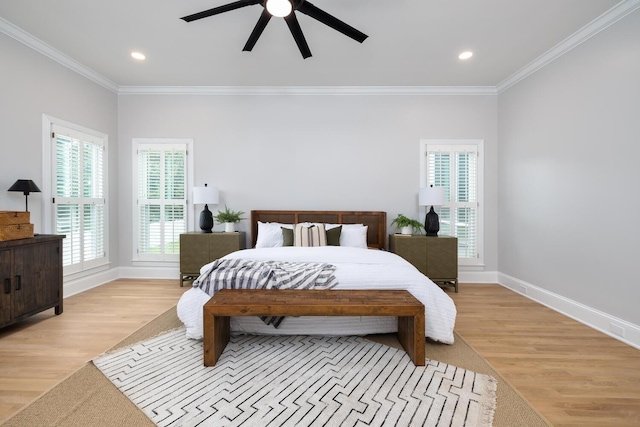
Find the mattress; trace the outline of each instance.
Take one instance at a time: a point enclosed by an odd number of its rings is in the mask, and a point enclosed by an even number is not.
[[[453,332],[456,315],[456,308],[452,299],[440,288],[404,259],[392,253],[380,250],[335,246],[323,246],[321,247],[287,247],[248,249],[234,252],[224,257],[257,260],[277,260],[295,262],[330,263],[336,267],[335,273],[338,283],[333,289],[406,289],[425,305],[425,336],[443,343],[452,344],[454,340]],[[397,331],[397,318],[382,316],[351,317],[315,316],[288,317],[276,328],[263,322],[257,317],[231,317],[231,331],[237,333],[265,334],[276,335],[362,335],[378,333],[389,333]],[[178,316],[185,325],[187,338],[202,339],[202,307],[210,299],[209,295],[197,288],[192,288],[183,294],[177,305]],[[206,272],[210,263],[201,268],[201,273]]]

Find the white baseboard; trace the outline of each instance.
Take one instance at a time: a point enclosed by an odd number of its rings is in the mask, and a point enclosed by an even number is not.
[[[178,284],[179,271],[178,268],[166,267],[120,267],[106,270],[77,279],[71,280],[64,280],[64,299],[74,295],[110,282],[120,278],[143,279],[175,279]]]
[[[459,283],[498,283],[498,272],[494,271],[487,271],[459,270],[458,275]]]
[[[65,280],[63,284],[63,290],[64,298],[66,298],[85,291],[99,286],[117,279],[119,278],[119,273],[117,268],[110,269],[69,281]]]
[[[640,326],[631,323],[554,293],[538,287],[508,275],[499,272],[497,283],[571,318],[588,326],[635,348],[640,349]]]
[[[121,267],[119,278],[142,279],[172,279],[179,280],[179,267],[159,267],[155,266],[149,267],[141,267],[137,266],[135,267]]]

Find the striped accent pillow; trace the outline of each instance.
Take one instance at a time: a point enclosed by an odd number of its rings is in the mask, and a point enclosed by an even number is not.
[[[304,247],[321,246],[327,246],[326,232],[323,224],[314,224],[310,225],[300,224],[296,224],[294,231],[294,246]]]

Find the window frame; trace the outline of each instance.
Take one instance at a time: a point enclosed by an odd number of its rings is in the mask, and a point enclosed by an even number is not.
[[[426,187],[428,182],[428,163],[427,152],[430,146],[475,146],[477,153],[477,185],[476,228],[477,232],[476,239],[476,258],[459,258],[458,262],[460,266],[467,266],[484,267],[484,154],[484,140],[480,139],[428,139],[420,141],[420,176],[419,187]],[[421,206],[419,210],[421,217],[425,217],[428,207]]]
[[[72,133],[80,133],[100,140],[103,147],[102,164],[102,195],[104,210],[103,217],[104,225],[102,233],[104,256],[87,261],[82,260],[79,264],[69,266],[63,266],[63,276],[68,280],[74,280],[107,269],[110,263],[109,236],[109,219],[108,156],[109,152],[108,135],[80,125],[43,114],[43,182],[42,190],[43,196],[43,229],[46,234],[56,234],[55,197],[54,191],[56,168],[54,127],[59,126],[67,129]]]
[[[139,206],[138,202],[139,170],[138,155],[139,147],[145,145],[169,146],[176,145],[184,145],[186,148],[186,158],[185,219],[185,232],[187,232],[193,227],[194,217],[192,206],[191,193],[193,186],[193,139],[187,138],[132,138],[132,222],[133,233],[132,246],[132,262],[134,266],[165,266],[168,264],[179,264],[179,254],[166,254],[157,256],[150,254],[139,254]]]

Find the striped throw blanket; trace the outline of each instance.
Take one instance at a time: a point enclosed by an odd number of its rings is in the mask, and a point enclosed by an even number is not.
[[[324,263],[309,263],[274,261],[264,261],[240,259],[219,259],[214,262],[207,271],[202,274],[194,281],[193,286],[201,289],[209,295],[213,296],[218,290],[225,289],[331,289],[338,283],[334,274],[335,266]],[[262,316],[261,319],[267,324],[272,324],[277,329],[284,317]]]

